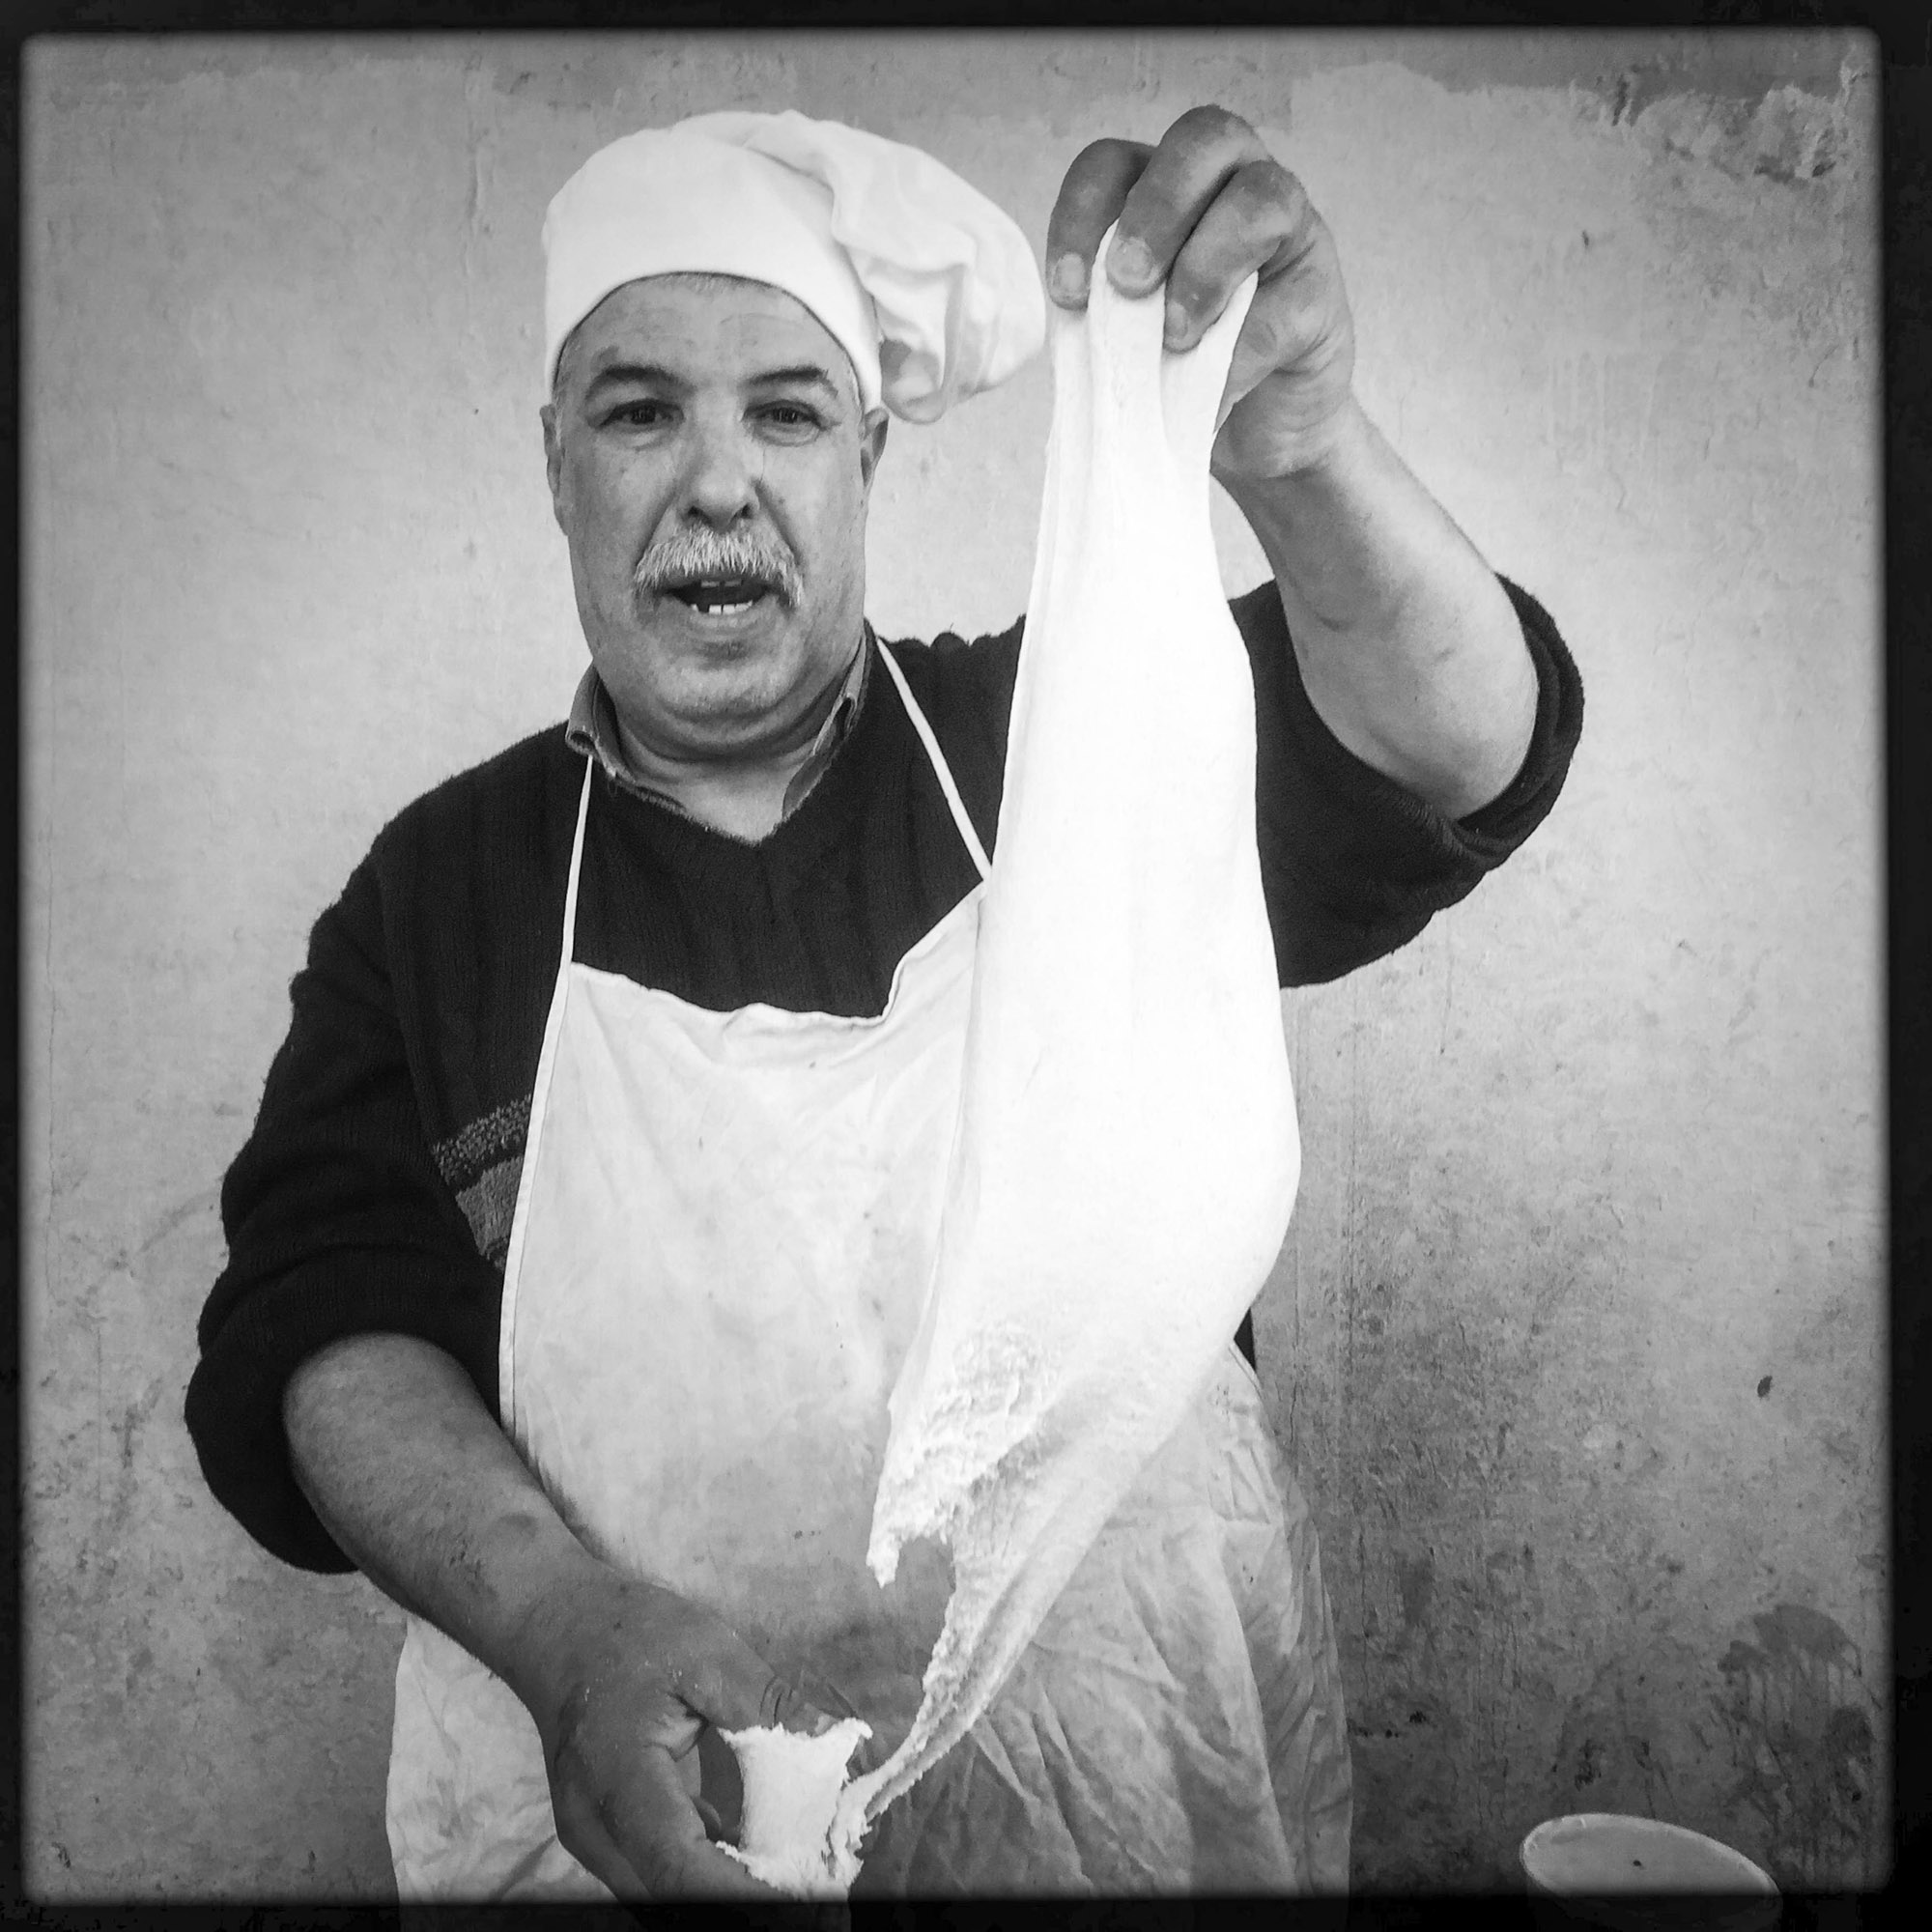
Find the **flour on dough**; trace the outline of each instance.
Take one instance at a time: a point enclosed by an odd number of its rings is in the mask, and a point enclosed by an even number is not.
[[[1255,833],[1255,715],[1250,665],[1223,596],[1208,518],[1208,459],[1218,404],[1253,281],[1191,353],[1163,352],[1163,294],[1128,301],[1097,273],[1085,316],[1052,311],[1055,398],[1042,519],[1011,724],[997,855],[981,909],[961,1103],[933,1278],[921,1325],[896,1384],[867,1560],[884,1582],[907,1539],[941,1536],[952,1548],[955,1585],[911,1732],[887,1763],[845,1787],[834,1837],[845,1847],[980,1717],[1102,1525],[1195,1400],[1279,1253],[1298,1182],[1299,1146]]]

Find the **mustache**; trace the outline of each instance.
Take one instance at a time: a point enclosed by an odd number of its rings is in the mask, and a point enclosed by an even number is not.
[[[653,544],[640,557],[633,575],[639,589],[653,592],[688,587],[702,581],[750,581],[781,599],[787,606],[796,606],[802,593],[802,580],[795,557],[781,539],[743,532],[692,529],[677,532]]]

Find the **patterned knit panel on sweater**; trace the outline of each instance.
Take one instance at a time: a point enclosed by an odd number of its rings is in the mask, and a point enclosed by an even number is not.
[[[492,1110],[432,1149],[434,1159],[466,1217],[479,1252],[499,1273],[503,1270],[517,1199],[529,1119],[530,1099],[527,1095]]]

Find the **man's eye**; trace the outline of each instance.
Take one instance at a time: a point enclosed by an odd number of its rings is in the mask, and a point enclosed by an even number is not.
[[[638,427],[654,427],[665,421],[668,412],[663,404],[653,401],[638,401],[621,405],[611,412],[609,421]]]
[[[816,413],[804,406],[790,403],[781,403],[768,406],[763,412],[765,419],[779,428],[801,428],[817,426],[818,420]]]

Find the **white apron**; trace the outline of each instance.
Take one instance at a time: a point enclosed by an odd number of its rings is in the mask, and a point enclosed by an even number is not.
[[[854,1018],[755,1006],[718,1013],[571,959],[590,772],[586,770],[570,866],[559,969],[544,1039],[505,1272],[498,1353],[502,1423],[574,1531],[601,1558],[709,1605],[821,1708],[866,1717],[876,1733],[862,1762],[879,1762],[910,1722],[951,1584],[944,1548],[916,1543],[884,1591],[864,1562],[893,1386],[929,1279],[958,1097],[980,887],[904,955],[880,1016]],[[1312,1521],[1273,1442],[1254,1376],[1232,1344],[1215,1378],[1101,1534],[980,1724],[878,1823],[855,1892],[1339,1890],[1347,1885],[1350,1780],[1338,1672]],[[537,1727],[505,1685],[433,1626],[411,1616],[399,1667],[386,1822],[402,1899],[608,1899],[610,1893],[556,1842]],[[880,653],[982,878],[988,864],[935,739],[890,653]]]

